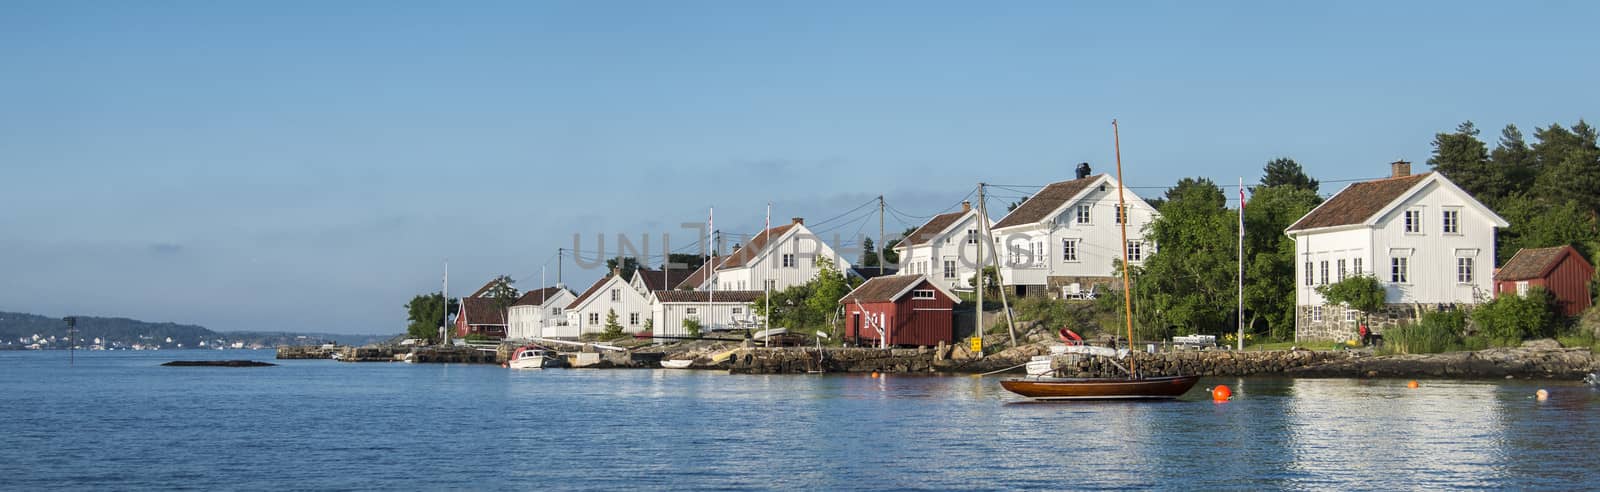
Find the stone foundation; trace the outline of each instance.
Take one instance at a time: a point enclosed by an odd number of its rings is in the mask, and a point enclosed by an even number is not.
[[[1452,309],[1470,310],[1471,305],[1432,304],[1388,304],[1381,311],[1366,318],[1358,311],[1348,309],[1341,305],[1323,305],[1321,321],[1314,321],[1314,306],[1296,306],[1296,341],[1345,341],[1359,338],[1359,327],[1365,318],[1372,333],[1383,334],[1388,328],[1413,323],[1420,319],[1423,313]],[[1353,312],[1353,320],[1347,320],[1347,312]]]

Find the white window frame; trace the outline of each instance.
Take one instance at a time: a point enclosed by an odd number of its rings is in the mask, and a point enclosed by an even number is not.
[[[1329,282],[1330,270],[1329,265],[1329,261],[1325,260],[1321,260],[1319,265],[1320,267],[1320,280],[1319,285],[1327,285]]]
[[[1528,292],[1529,288],[1529,281],[1517,281],[1515,285],[1517,296],[1526,296]]]
[[[1315,276],[1314,263],[1308,260],[1304,264],[1304,285],[1309,286],[1315,285]]]
[[[1442,234],[1453,235],[1461,235],[1460,226],[1460,207],[1445,207],[1441,214],[1441,230]]]
[[[1416,208],[1404,210],[1403,217],[1403,231],[1407,234],[1423,234],[1423,226],[1422,222],[1423,210]]]
[[[732,314],[735,315],[742,315],[743,313],[743,307],[741,306],[733,306],[732,309]]]
[[[1127,217],[1126,205],[1118,204],[1114,206],[1114,224],[1123,224]]]
[[[943,259],[943,268],[942,277],[945,279],[955,279],[958,277],[957,272],[957,260],[950,258]]]
[[[781,266],[785,268],[792,268],[797,267],[797,264],[794,253],[785,253],[781,255]]]
[[[631,312],[629,316],[629,322],[630,326],[636,326],[640,324],[640,313],[636,312]]]
[[[1458,284],[1470,284],[1474,282],[1475,275],[1474,268],[1475,270],[1474,258],[1470,257],[1456,257],[1456,279]]]
[[[611,297],[611,301],[616,302],[620,302],[620,289],[614,288],[610,291]]]
[[[1337,269],[1337,280],[1341,282],[1347,278],[1348,269],[1347,271],[1347,260],[1342,258],[1341,258],[1336,261]]]
[[[1363,273],[1363,259],[1359,257],[1353,258],[1353,274],[1356,276],[1361,276]]]
[[[966,243],[974,245],[978,244],[979,237],[978,230],[979,229],[973,228],[967,230]]]
[[[1345,313],[1345,321],[1355,321],[1357,320],[1356,316],[1357,310],[1346,307],[1344,311]]]
[[[1075,222],[1077,224],[1092,224],[1092,220],[1091,209],[1089,205],[1079,205],[1076,207]]]
[[[1391,282],[1398,284],[1409,284],[1409,258],[1402,256],[1391,256]]]
[[[1046,266],[1047,260],[1047,255],[1045,249],[1046,242],[1043,240],[1036,240],[1031,242],[1032,264],[1036,267],[1042,267]]]
[[[687,307],[686,309],[686,313],[684,314],[691,315],[698,315],[698,308],[694,307]]]
[[[599,318],[599,313],[589,313],[589,324],[595,325],[600,323]]]
[[[913,299],[918,300],[929,300],[936,299],[935,291],[931,289],[920,289],[913,291]]]
[[[1078,245],[1079,240],[1075,239],[1062,239],[1062,262],[1079,262]]]
[[[1312,322],[1319,322],[1323,321],[1323,307],[1319,305],[1320,306],[1313,306],[1312,313]]]
[[[1140,240],[1128,240],[1126,245],[1127,251],[1127,256],[1130,262],[1140,262],[1144,259],[1143,250],[1144,241]]]

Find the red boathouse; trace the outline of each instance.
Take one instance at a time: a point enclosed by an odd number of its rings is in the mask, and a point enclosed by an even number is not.
[[[892,275],[870,279],[840,299],[845,315],[845,340],[861,345],[878,346],[881,328],[889,346],[932,346],[942,342],[950,343],[954,341],[953,322],[953,308],[961,300],[951,292],[931,281],[923,275]]]
[[[1496,296],[1524,294],[1529,287],[1538,286],[1550,291],[1555,298],[1560,313],[1564,316],[1577,316],[1590,307],[1592,299],[1589,284],[1595,273],[1594,267],[1569,245],[1557,247],[1526,249],[1519,250],[1494,276]]]

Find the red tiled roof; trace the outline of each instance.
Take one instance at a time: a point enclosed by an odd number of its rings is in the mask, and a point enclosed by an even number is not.
[[[529,291],[519,298],[513,305],[519,306],[523,305],[542,306],[550,298],[556,296],[560,292],[564,291],[564,288],[558,287],[547,287],[547,288]]]
[[[1577,254],[1569,245],[1558,247],[1521,249],[1495,273],[1494,279],[1502,281],[1515,281],[1541,278],[1558,265],[1569,252]]]
[[[695,289],[706,282],[708,279],[710,268],[720,261],[720,257],[713,256],[700,267],[675,286],[675,289]]]
[[[609,273],[599,279],[564,309],[574,309],[601,289],[604,284],[610,279],[613,274]]]
[[[661,270],[652,270],[644,268],[638,268],[635,275],[641,275],[647,291],[655,291],[672,289],[676,289],[682,283],[690,278],[696,271],[684,269],[667,269],[665,279]]]
[[[719,302],[729,302],[748,303],[759,299],[764,293],[760,291],[701,291],[670,290],[661,290],[653,292],[660,302],[668,303]]]
[[[743,266],[753,259],[766,248],[769,238],[775,241],[798,224],[791,223],[765,230],[752,236],[749,241],[724,260],[717,269],[733,268]]]
[[[1358,224],[1367,221],[1418,183],[1434,173],[1429,172],[1420,174],[1382,179],[1352,184],[1329,199],[1289,227],[1286,231],[1295,231]]]
[[[858,300],[862,302],[890,302],[894,300],[896,295],[925,279],[923,275],[895,275],[872,278],[841,298],[840,304],[849,304]]]
[[[502,326],[506,324],[504,311],[495,307],[493,298],[479,297],[468,297],[460,300],[460,315],[465,317],[468,326],[477,325],[498,325]]]
[[[1101,174],[1073,180],[1054,183],[1048,185],[1037,193],[1027,199],[1014,210],[991,227],[996,229],[1039,222],[1045,220],[1051,213],[1084,190],[1090,184],[1105,175]]]
[[[939,233],[952,225],[968,213],[968,211],[958,211],[935,216],[897,244],[896,248],[921,245],[933,240]]]

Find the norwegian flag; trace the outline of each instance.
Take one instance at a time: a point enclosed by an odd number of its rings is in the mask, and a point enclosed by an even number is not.
[[[1238,222],[1239,220],[1239,233],[1240,237],[1244,237],[1244,214],[1246,203],[1245,189],[1244,188],[1241,177],[1239,180],[1239,189],[1238,187],[1240,203],[1240,208]]]

